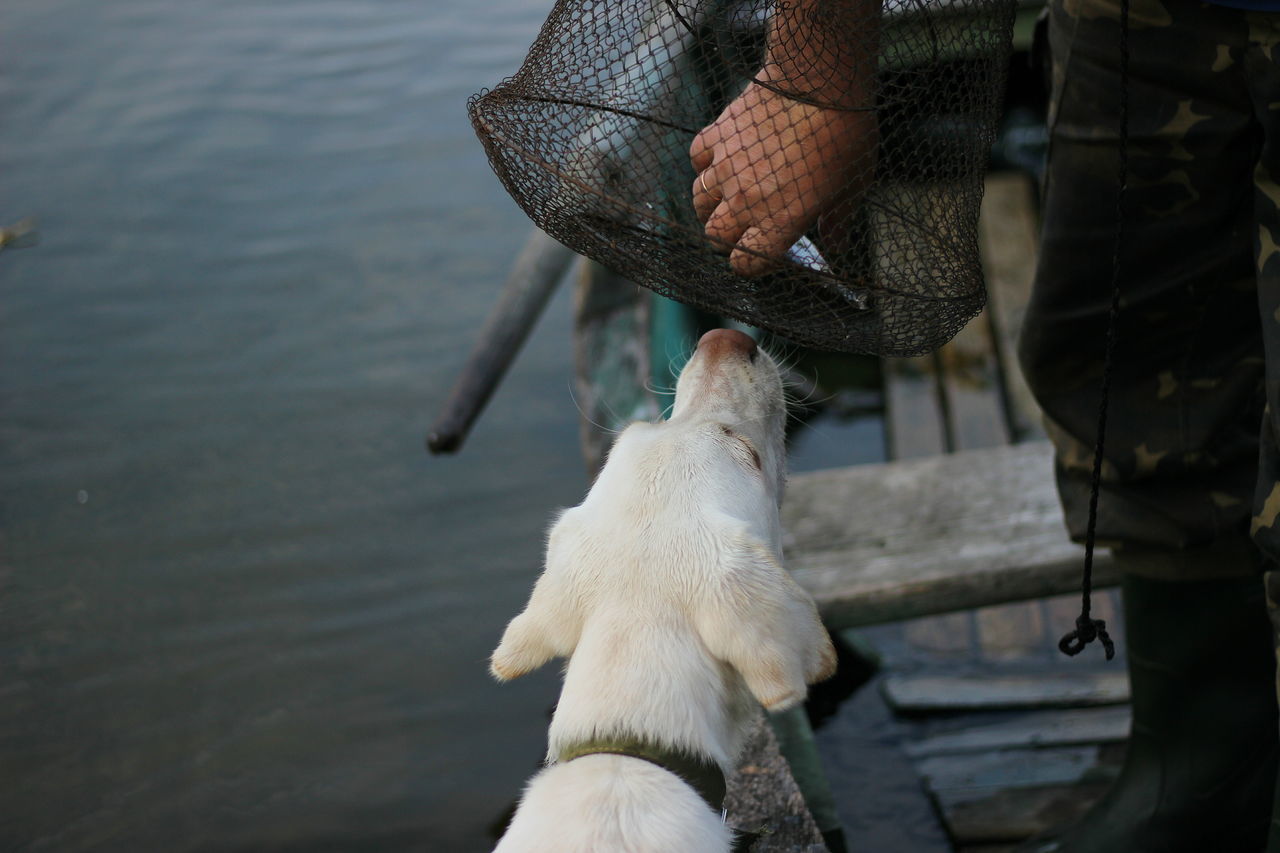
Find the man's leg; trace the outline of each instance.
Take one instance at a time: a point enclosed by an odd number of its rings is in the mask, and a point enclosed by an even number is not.
[[[1122,304],[1114,362],[1098,536],[1101,541],[1179,550],[1207,545],[1246,533],[1256,475],[1263,367],[1253,256],[1252,174],[1259,139],[1240,66],[1218,57],[1218,47],[1204,38],[1205,28],[1240,21],[1234,39],[1244,42],[1243,15],[1185,0],[1132,0],[1129,173],[1121,264]],[[1070,533],[1078,540],[1084,537],[1111,285],[1118,161],[1118,0],[1052,0],[1050,33],[1055,79],[1040,265],[1021,338],[1020,357],[1058,450],[1058,475]]]
[[[1263,129],[1263,139],[1254,174],[1255,254],[1261,323],[1267,364],[1266,394],[1267,408],[1262,427],[1259,471],[1251,528],[1255,541],[1273,565],[1280,565],[1280,443],[1280,265],[1280,142],[1280,15],[1250,13],[1249,19],[1249,41],[1243,61],[1250,83],[1256,120]],[[1266,572],[1266,600],[1276,636],[1280,638],[1280,569]],[[1280,853],[1280,808],[1273,807],[1268,852]],[[1280,670],[1277,670],[1277,692],[1280,696]],[[1277,803],[1280,807],[1280,786],[1277,786]],[[1280,655],[1280,639],[1276,650]]]
[[[1262,560],[1247,538],[1256,474],[1264,365],[1253,258],[1252,171],[1260,139],[1241,62],[1248,34],[1243,13],[1184,0],[1133,0],[1131,14],[1129,182],[1121,260],[1122,305],[1115,353],[1098,528],[1099,541],[1113,546],[1125,574],[1126,648],[1133,692],[1134,723],[1125,767],[1115,788],[1078,826],[1028,849],[1108,853],[1258,850],[1265,836],[1276,766],[1276,720],[1270,638],[1259,579]],[[1056,445],[1059,488],[1072,536],[1084,537],[1110,292],[1118,160],[1119,0],[1061,0],[1052,4],[1050,37],[1055,64],[1043,242],[1036,284],[1019,353]]]

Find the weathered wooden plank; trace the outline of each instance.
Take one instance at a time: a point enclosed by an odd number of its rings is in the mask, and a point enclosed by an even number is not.
[[[428,432],[426,445],[433,454],[453,454],[460,449],[474,423],[501,382],[574,258],[574,252],[535,227],[522,248],[461,372],[456,380],[440,413]]]
[[[1124,741],[1127,737],[1131,720],[1131,709],[1123,705],[1091,708],[1034,712],[995,724],[983,724],[935,735],[903,745],[907,754],[916,757],[966,753],[1018,747],[1035,747],[1081,745]]]
[[[730,776],[725,804],[728,822],[736,831],[761,834],[752,848],[753,853],[826,853],[827,848],[806,806],[805,801],[780,751],[772,730],[761,715],[753,725],[736,772]]]
[[[1014,441],[1043,436],[1039,409],[1017,363],[1017,341],[1030,292],[1036,264],[1038,221],[1032,187],[1028,176],[1016,173],[993,173],[987,177],[979,224],[979,242],[988,290],[988,310],[997,353],[1001,384],[1006,402],[1009,427]]]
[[[938,376],[937,355],[928,355],[912,358],[884,360],[885,403],[888,444],[888,456],[895,460],[916,459],[950,451],[946,434],[946,419]]]
[[[1056,828],[1074,824],[1103,796],[1110,786],[1109,779],[1031,788],[1007,788],[992,792],[987,797],[953,800],[949,792],[941,792],[935,797],[951,836],[957,841],[956,853],[990,853],[1016,849],[1000,844],[1020,841]]]
[[[947,401],[946,409],[951,450],[963,450],[998,446],[1010,443],[1010,437],[999,385],[999,368],[985,311],[965,326],[939,353],[943,374],[943,386]]]
[[[1072,784],[1079,781],[1098,764],[1099,746],[1086,745],[1035,750],[1008,750],[959,756],[947,755],[927,758],[917,762],[917,768],[929,789],[938,796],[945,797],[953,803],[987,797],[996,791],[1013,787],[1033,787],[1051,785]]]
[[[903,624],[903,635],[913,649],[923,653],[930,658],[965,659],[973,657],[976,646],[972,611],[953,612],[911,620]]]
[[[914,459],[937,455],[951,450],[939,356],[934,354],[913,358],[884,360],[885,416],[888,456],[895,460]],[[964,611],[911,620],[901,626],[902,634],[909,645],[930,654],[959,658],[972,656],[973,648],[972,614]]]
[[[882,686],[886,698],[894,709],[901,712],[956,711],[980,709],[1066,707],[1119,704],[1128,701],[1130,693],[1127,671],[1103,673],[1057,673],[1026,675],[931,675],[891,676],[885,679]]]
[[[1110,744],[1099,747],[1069,747],[1033,750],[1011,750],[983,756],[968,755],[930,759],[926,783],[959,850],[974,844],[1013,842],[1074,822],[1107,791],[1121,769],[1124,747]]]
[[[965,452],[904,462],[868,465],[797,475],[793,479],[783,508],[788,565],[798,582],[813,595],[828,625],[838,629],[1074,591],[1078,586],[1084,550],[1067,539],[1054,486],[1048,444],[1032,444]],[[1108,553],[1100,552],[1095,562],[1095,585],[1102,587],[1118,581]]]
[[[976,610],[975,618],[979,645],[984,659],[995,661],[1003,661],[1043,657],[1047,648],[1052,648],[1046,637],[1046,621],[1042,612],[1042,602],[1038,600],[990,606]]]
[[[1019,422],[1012,412],[1005,378],[1010,372],[1021,382],[1015,353],[1000,345],[995,298],[985,311],[967,325],[940,353],[943,369],[943,385],[948,401],[949,432],[954,450],[965,450],[1004,445],[1018,439],[1013,430]],[[972,616],[976,628],[978,657],[998,661],[1038,655],[1045,645],[1040,602],[1030,601],[979,610]],[[1004,244],[980,243],[980,253],[989,290],[1002,290],[1002,303],[1010,301],[1005,291],[1021,284],[1023,301],[1031,280],[1012,282],[1008,270],[1012,260],[1024,257]],[[1009,227],[1017,228],[1030,223],[1031,209],[1008,209],[1002,205],[988,205],[982,212],[987,221],[1000,216],[1021,216],[1026,222],[1011,226],[995,221],[979,222],[983,233],[997,233]],[[998,197],[1008,180],[997,177],[988,180],[988,192],[993,185]],[[1029,259],[1034,265],[1034,245]]]

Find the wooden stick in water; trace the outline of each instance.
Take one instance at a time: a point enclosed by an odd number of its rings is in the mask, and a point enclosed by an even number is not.
[[[429,431],[426,443],[431,454],[450,454],[459,450],[471,427],[502,380],[573,258],[574,253],[538,229],[534,229],[517,258],[497,303],[491,311],[477,341],[442,410]]]

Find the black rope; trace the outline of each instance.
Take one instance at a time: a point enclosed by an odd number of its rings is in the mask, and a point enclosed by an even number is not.
[[[1107,660],[1114,658],[1114,643],[1107,633],[1104,620],[1091,618],[1091,593],[1093,561],[1096,541],[1096,525],[1104,452],[1104,444],[1114,352],[1120,306],[1120,267],[1124,220],[1123,202],[1127,185],[1128,141],[1129,0],[1120,0],[1120,88],[1119,95],[1118,186],[1116,198],[1116,222],[1112,262],[1112,293],[1106,336],[1094,459],[1085,546],[1085,555],[1082,584],[1082,611],[1076,622],[1076,629],[1059,640],[1059,650],[1069,656],[1075,656],[1096,639],[1102,642]]]

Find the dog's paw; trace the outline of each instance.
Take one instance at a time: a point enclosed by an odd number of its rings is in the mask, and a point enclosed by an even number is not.
[[[817,652],[810,664],[806,673],[806,683],[813,684],[826,680],[836,673],[838,662],[836,651],[829,637],[824,630]]]
[[[524,675],[536,668],[536,664],[531,663],[531,656],[523,650],[517,649],[505,639],[491,655],[489,666],[489,672],[497,681],[508,681]]]
[[[499,659],[496,653],[490,660],[489,667],[489,671],[492,677],[501,682],[512,680],[526,674],[528,670],[513,666],[510,661],[503,659]]]
[[[788,710],[803,702],[806,697],[806,690],[797,691],[793,690],[760,700],[762,705],[769,713],[776,713]]]
[[[490,658],[490,673],[501,682],[519,677],[539,668],[556,655],[557,650],[548,643],[543,624],[527,609],[509,623],[499,644]]]

